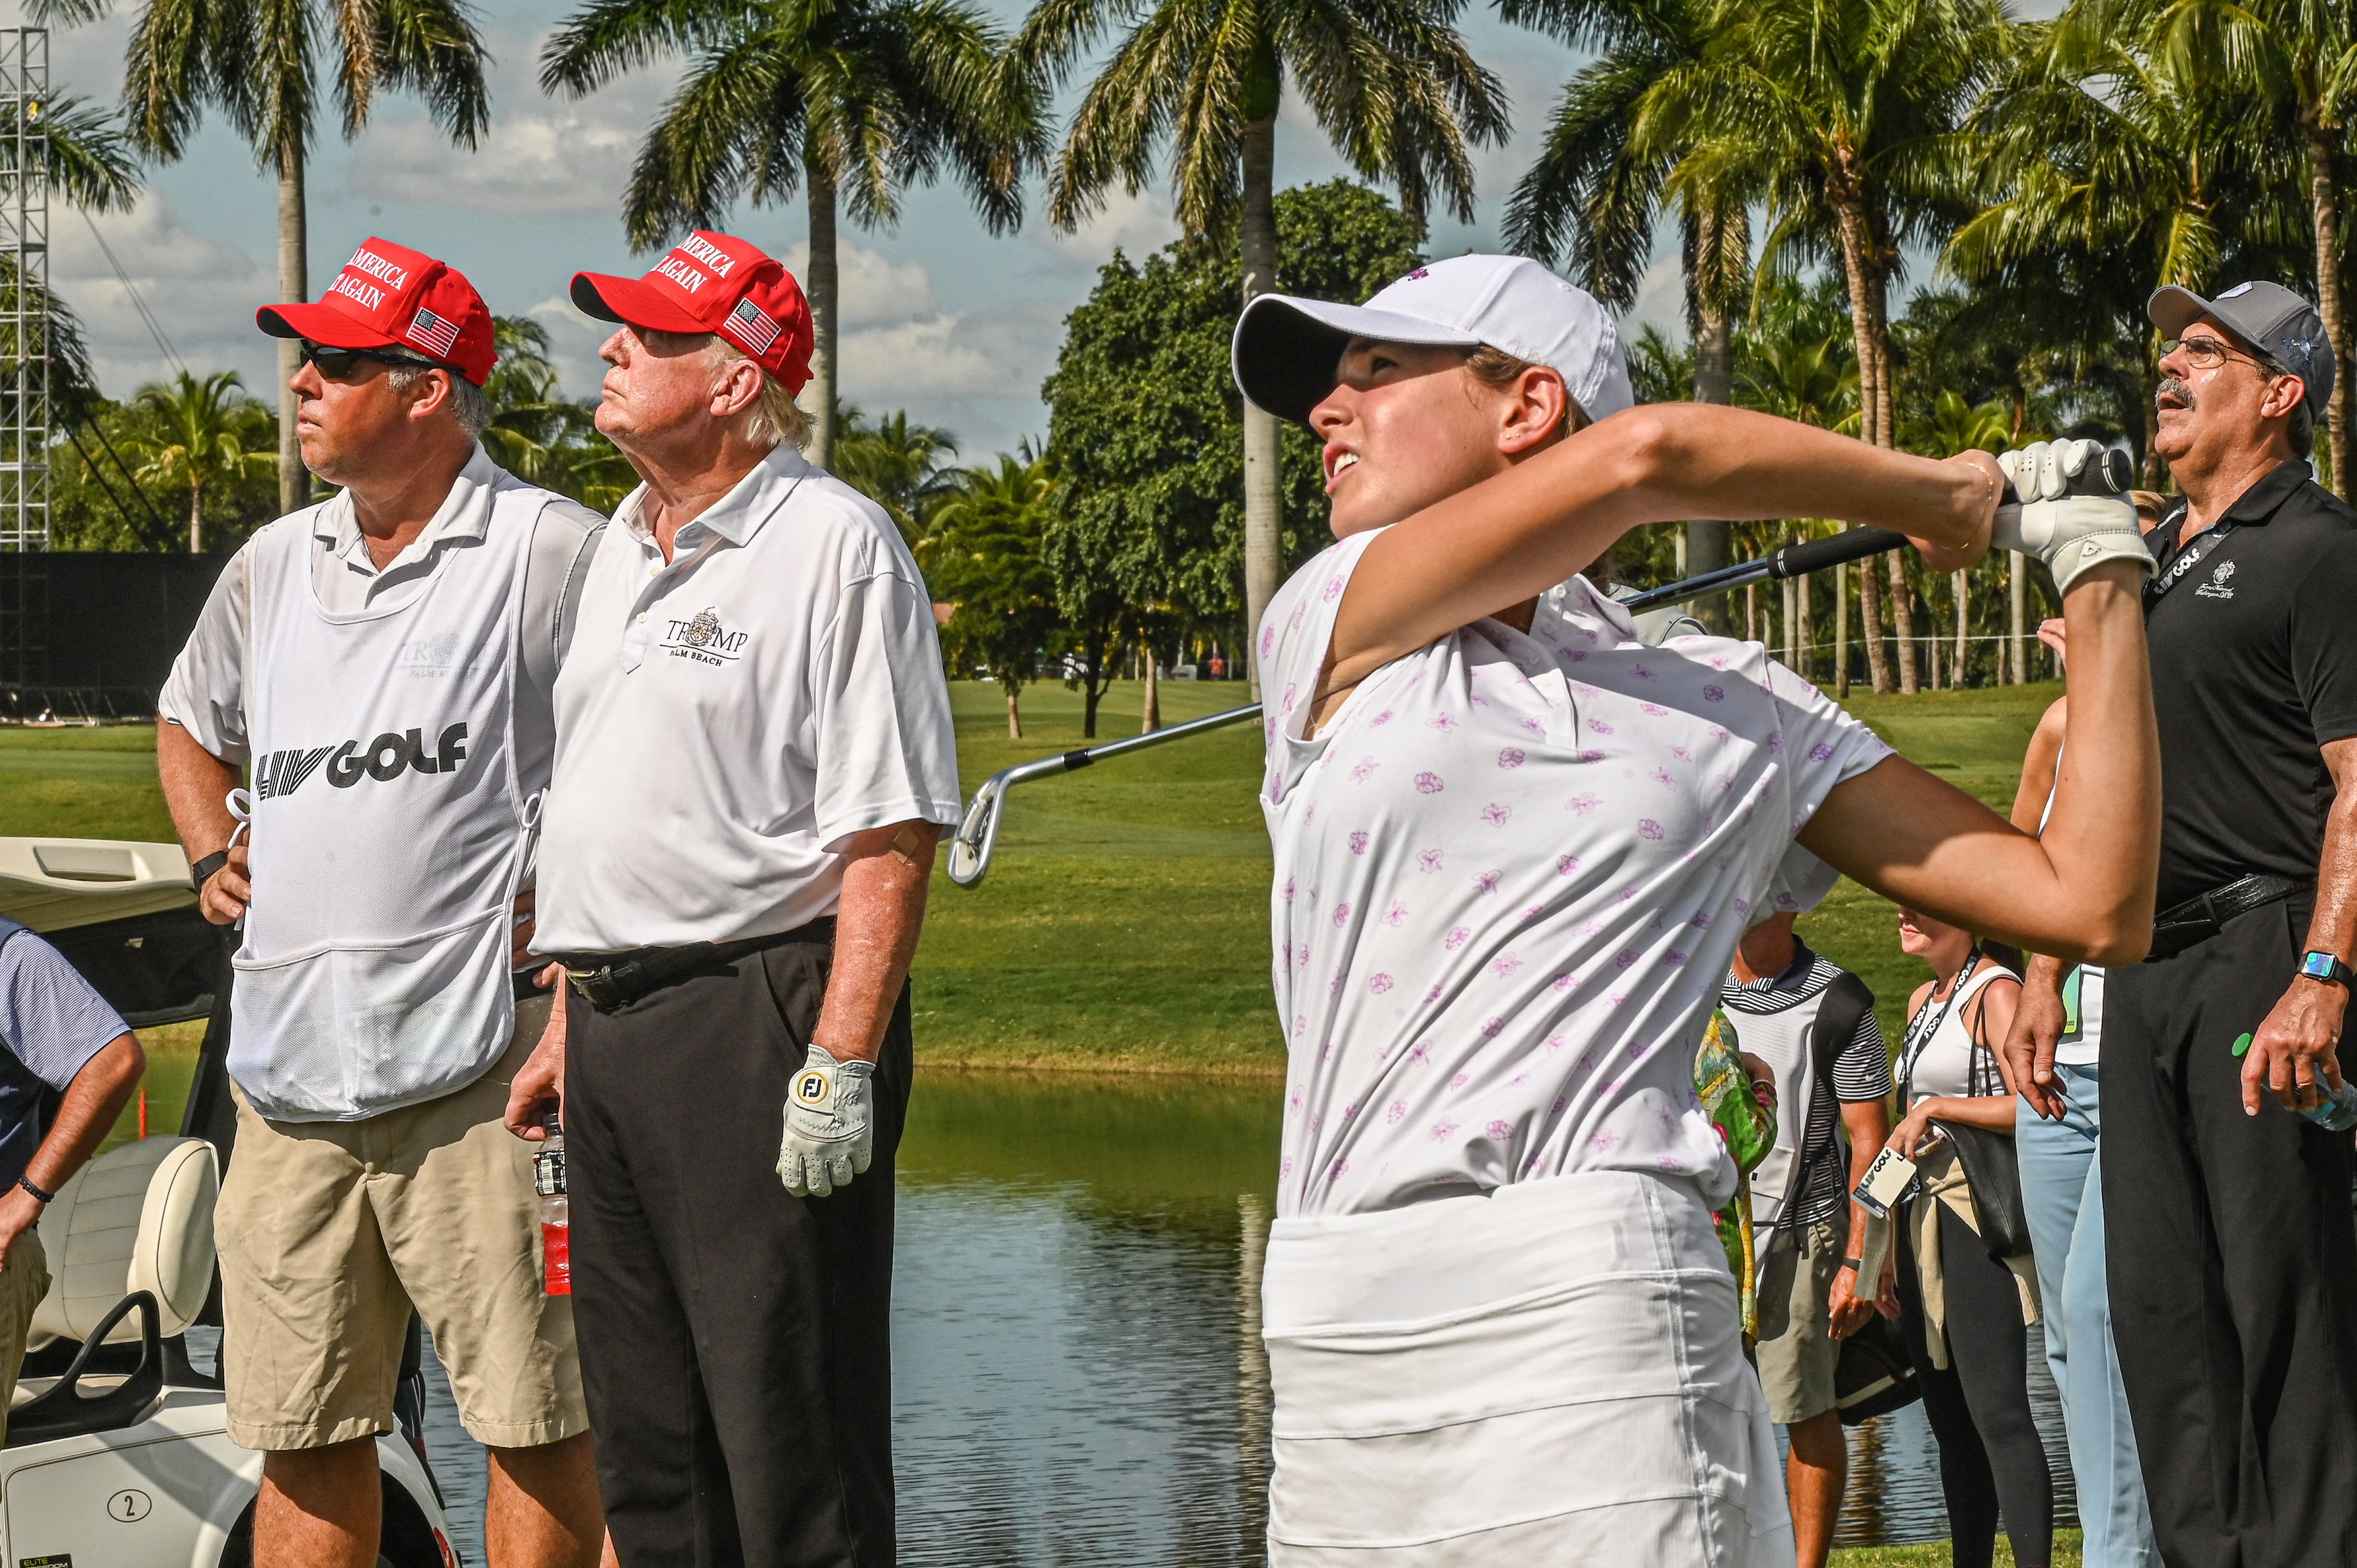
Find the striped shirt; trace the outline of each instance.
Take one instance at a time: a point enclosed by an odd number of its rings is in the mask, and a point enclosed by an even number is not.
[[[1810,1050],[1810,1036],[1825,992],[1845,972],[1795,939],[1793,960],[1781,974],[1744,983],[1729,973],[1722,990],[1722,1003],[1738,1032],[1740,1048],[1767,1060],[1776,1074],[1779,1101],[1778,1144],[1750,1177],[1755,1223],[1773,1224],[1782,1213],[1787,1192],[1798,1191],[1797,1222],[1813,1225],[1839,1214],[1848,1186],[1848,1144],[1837,1107],[1816,1096]],[[1871,1101],[1888,1098],[1893,1088],[1888,1048],[1870,1007],[1865,1013],[1853,1037],[1834,1060],[1834,1089],[1840,1101]],[[1796,1148],[1800,1180],[1792,1183]]]

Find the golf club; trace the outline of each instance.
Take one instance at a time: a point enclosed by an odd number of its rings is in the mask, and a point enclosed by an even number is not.
[[[1085,768],[1100,760],[1257,719],[1263,707],[1254,703],[1098,746],[1065,752],[1004,768],[987,779],[975,793],[949,844],[948,873],[955,886],[970,888],[982,883],[996,848],[1006,795],[1015,785]],[[1767,556],[1697,575],[1619,601],[1632,615],[1761,581],[1782,581],[1903,547],[1908,540],[1894,531],[1861,526],[1823,538],[1784,545]],[[2125,450],[2106,449],[2096,467],[2072,484],[2074,493],[2121,494],[2133,485],[2133,464]]]

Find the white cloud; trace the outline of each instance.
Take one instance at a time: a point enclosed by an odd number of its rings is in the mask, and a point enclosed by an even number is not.
[[[489,39],[495,58],[490,81],[494,113],[489,134],[472,154],[456,149],[411,99],[389,97],[371,127],[365,156],[353,164],[349,186],[355,195],[514,216],[605,214],[618,209],[638,146],[656,116],[675,70],[635,71],[581,99],[544,94],[537,81],[538,61],[548,33],[518,27],[493,29]]]
[[[839,330],[847,334],[896,324],[906,324],[932,318],[938,306],[935,293],[928,268],[918,261],[895,261],[882,253],[838,238],[836,252],[838,273],[837,322]],[[786,249],[780,259],[798,280],[807,283],[810,251],[808,241],[797,241]]]
[[[1092,269],[1109,260],[1116,247],[1135,262],[1179,238],[1179,228],[1173,214],[1173,198],[1168,190],[1154,188],[1134,194],[1116,188],[1108,192],[1102,209],[1070,234],[1048,225],[1043,211],[1026,231],[1043,238],[1051,248],[1066,256],[1085,262]]]
[[[1620,326],[1624,342],[1633,342],[1648,326],[1658,328],[1672,342],[1684,342],[1687,328],[1684,276],[1679,256],[1674,252],[1655,258],[1641,276],[1633,306],[1621,317]]]
[[[240,370],[249,389],[267,400],[275,396],[275,345],[253,327],[253,308],[276,297],[274,264],[243,248],[204,238],[189,231],[168,199],[150,192],[130,212],[90,219],[64,208],[52,213],[51,285],[83,323],[100,384],[110,395],[124,396],[143,382],[169,375],[172,367],[141,317],[133,292],[155,317],[174,350],[199,375],[226,365]],[[119,277],[93,234],[93,223],[130,281]]]

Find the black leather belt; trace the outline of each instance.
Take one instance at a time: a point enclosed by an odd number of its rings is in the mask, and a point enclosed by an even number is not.
[[[2151,949],[2146,962],[2174,956],[2217,934],[2227,921],[2236,916],[2313,888],[2314,879],[2298,880],[2255,874],[2231,882],[2163,911],[2156,918]]]
[[[647,947],[611,952],[554,955],[565,967],[573,988],[600,1012],[610,1012],[697,973],[723,968],[748,955],[780,946],[801,943],[831,945],[834,938],[835,919],[828,916],[785,932],[724,943],[702,942],[672,947]]]

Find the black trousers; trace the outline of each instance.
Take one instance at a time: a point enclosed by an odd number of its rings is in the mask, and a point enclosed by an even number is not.
[[[1938,1448],[1943,1497],[1949,1515],[1953,1568],[1990,1568],[2001,1515],[2018,1563],[2039,1566],[2050,1563],[2053,1520],[2051,1477],[2029,1401],[2026,1330],[2016,1277],[2007,1266],[1990,1258],[1978,1235],[1943,1205],[1939,1215],[1948,1367],[1933,1365],[1910,1223],[1900,1225],[1897,1283],[1902,1329]]]
[[[2352,1135],[2330,1133],[2266,1098],[2255,1117],[2243,1111],[2235,1038],[2256,1030],[2289,986],[2309,921],[2309,904],[2286,900],[2238,916],[2212,940],[2166,960],[2107,971],[2102,1046],[2104,1134],[2100,1144],[2111,1305],[2117,1350],[2161,1553],[2171,1568],[2280,1568],[2357,1564],[2357,1225],[2352,1225]]]
[[[832,948],[811,941],[769,949],[601,1015],[576,991],[570,998],[565,1092],[576,1325],[607,1520],[623,1568],[888,1568],[896,1562],[888,1320],[893,1243],[894,1163],[912,1075],[909,1009],[905,989],[885,1039],[875,1080],[876,1139],[872,1168],[827,1197],[790,1197],[775,1170],[789,1077],[802,1066],[823,999]]]

